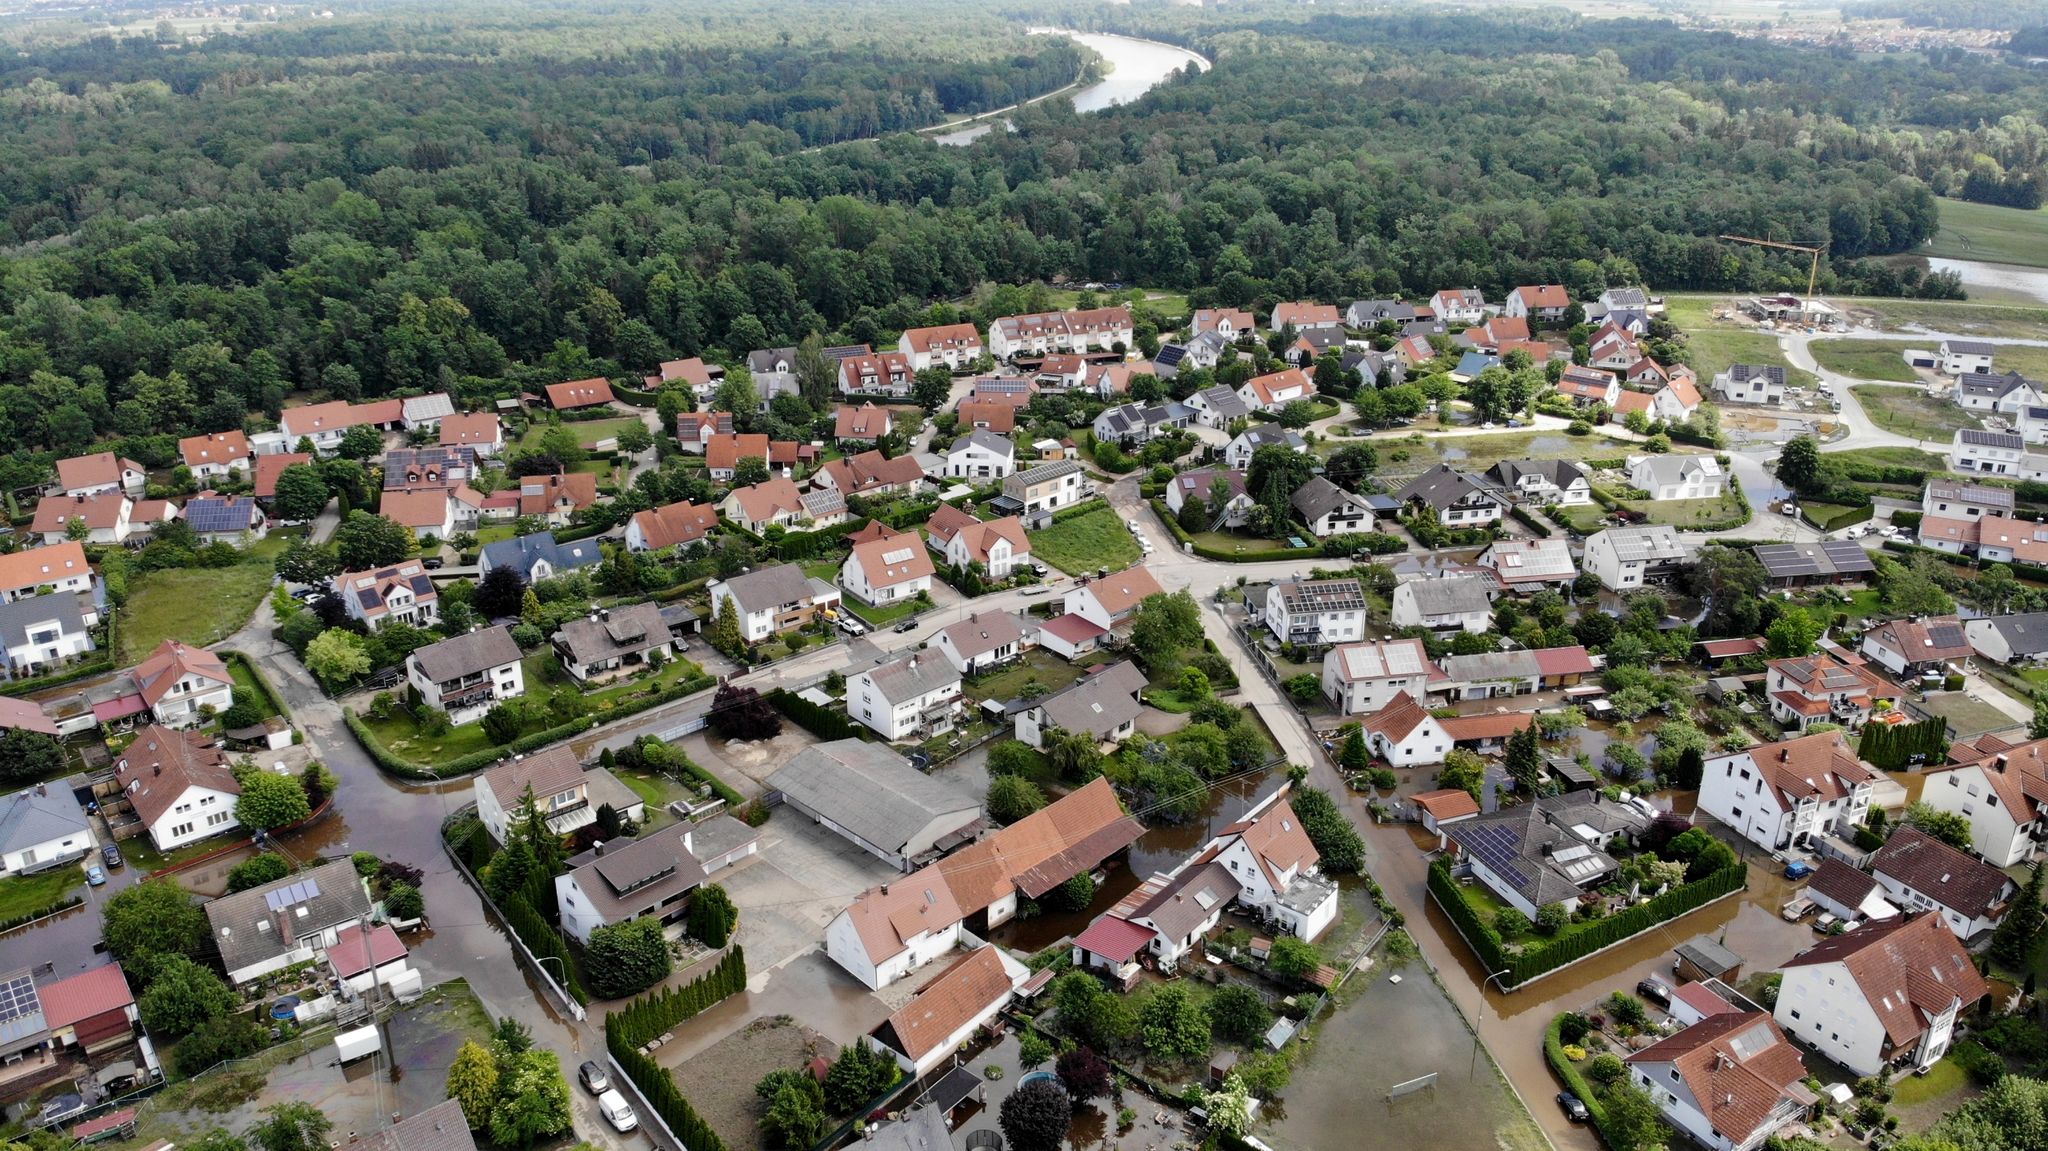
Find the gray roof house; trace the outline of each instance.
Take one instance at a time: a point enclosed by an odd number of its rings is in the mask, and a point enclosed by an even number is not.
[[[1090,672],[1065,690],[1042,698],[1016,715],[1017,737],[1037,748],[1043,746],[1045,733],[1051,729],[1088,734],[1100,741],[1123,739],[1135,731],[1135,720],[1143,709],[1139,696],[1148,681],[1135,665],[1126,660]]]
[[[1485,576],[1454,576],[1411,580],[1397,584],[1392,597],[1391,618],[1396,627],[1456,628],[1477,633],[1491,628],[1492,599],[1498,586]]]
[[[69,788],[61,785],[53,793],[47,785],[38,785],[0,798],[0,875],[16,875],[34,873],[76,860],[92,851],[96,845],[90,823]]]
[[[1591,500],[1590,478],[1585,468],[1576,462],[1558,459],[1522,459],[1501,461],[1488,473],[1498,484],[1520,499],[1540,504],[1559,502],[1585,503]]]
[[[1345,311],[1345,323],[1352,328],[1368,328],[1386,320],[1404,324],[1418,317],[1414,305],[1391,299],[1354,301]]]
[[[2003,664],[2038,659],[2048,654],[2048,613],[2023,614],[1995,616],[1965,621],[1964,628],[1972,649],[1980,656]]]
[[[586,946],[593,929],[649,916],[670,924],[687,911],[689,895],[712,874],[758,850],[759,831],[730,816],[717,815],[698,823],[664,827],[636,840],[598,844],[567,861],[569,870],[554,879],[562,927]]]
[[[1478,879],[1503,900],[1533,918],[1541,907],[1559,903],[1574,911],[1581,895],[1617,871],[1619,864],[1605,849],[1616,837],[1641,831],[1649,821],[1629,806],[1601,800],[1597,791],[1580,791],[1536,799],[1516,807],[1449,824],[1441,830],[1459,848],[1459,856]]]
[[[597,539],[589,539],[560,545],[551,531],[542,532],[487,544],[481,550],[479,558],[479,575],[487,575],[495,568],[507,565],[519,571],[530,583],[600,563],[603,558]]]
[[[72,594],[24,597],[0,604],[0,665],[0,679],[37,672],[68,657],[93,650],[94,646],[79,595]]]
[[[1457,470],[1448,464],[1440,464],[1415,477],[1394,496],[1402,505],[1419,504],[1436,512],[1442,521],[1453,526],[1481,524],[1499,518],[1506,513],[1508,496],[1494,485],[1478,477]]]
[[[567,621],[557,631],[552,641],[564,670],[579,682],[645,665],[654,654],[669,655],[674,640],[657,603],[643,602],[599,610],[588,617]]]
[[[1320,538],[1339,534],[1369,532],[1374,529],[1375,520],[1371,509],[1362,498],[1337,486],[1322,476],[1315,476],[1294,491],[1290,499],[1290,505],[1311,533]]]
[[[798,602],[811,594],[811,586],[801,568],[793,564],[784,564],[732,577],[721,584],[722,592],[731,596],[745,612],[767,611],[786,603]]]
[[[503,626],[481,629],[415,649],[411,657],[422,674],[435,683],[442,683],[521,661],[520,649],[510,636],[509,628]]]
[[[290,965],[319,957],[336,942],[339,930],[362,922],[372,911],[368,890],[349,859],[320,864],[271,883],[211,900],[204,906],[213,940],[231,982],[241,984]]]
[[[1198,418],[1206,427],[1225,428],[1231,421],[1249,417],[1249,408],[1235,390],[1226,386],[1219,385],[1196,393],[1187,401],[1199,414]]]
[[[1306,441],[1299,433],[1272,425],[1259,425],[1247,429],[1230,442],[1225,449],[1226,464],[1234,470],[1247,470],[1255,453],[1262,447],[1284,447],[1299,454],[1309,450]]]
[[[977,800],[924,773],[885,746],[854,739],[825,742],[803,750],[767,779],[767,788],[780,793],[790,808],[906,872],[936,858],[945,848],[968,841],[983,823]]]
[[[383,1129],[366,1133],[354,1145],[355,1151],[478,1151],[459,1101],[450,1099],[407,1117]]]

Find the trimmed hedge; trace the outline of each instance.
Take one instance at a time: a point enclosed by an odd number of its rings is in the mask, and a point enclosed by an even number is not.
[[[1917,532],[1924,518],[1924,513],[1916,510],[1894,510],[1889,521],[1895,526],[1901,529],[1911,529]]]
[[[639,1049],[642,1044],[743,989],[747,983],[743,951],[735,945],[714,969],[689,985],[639,999],[607,1015],[605,1023],[607,1048],[614,1062],[634,1084],[676,1138],[691,1151],[726,1151],[725,1143],[694,1109],[676,1085],[675,1077]]]
[[[1801,505],[1801,518],[1821,531],[1826,532],[1837,530],[1870,520],[1875,514],[1875,505],[1866,504],[1860,507],[1853,507],[1822,520],[1814,518],[1806,505]]]
[[[1621,1148],[1625,1151],[1632,1151],[1610,1134],[1604,1105],[1596,1096],[1578,1068],[1564,1053],[1561,1037],[1562,1014],[1550,1021],[1545,1031],[1543,1044],[1546,1060],[1567,1089],[1584,1103],[1602,1142],[1610,1148]]]
[[[1514,506],[1509,509],[1509,515],[1514,519],[1535,533],[1538,538],[1549,538],[1552,534],[1550,528],[1537,519],[1520,506]]]
[[[793,722],[821,739],[832,740],[864,738],[866,729],[843,716],[811,702],[780,687],[766,694],[769,702]]]
[[[81,905],[85,901],[82,897],[74,895],[66,899],[39,909],[24,913],[0,922],[0,934],[48,916]]]
[[[78,665],[64,672],[30,679],[10,681],[0,685],[0,697],[23,697],[74,682],[110,673],[115,669],[115,660],[110,656]]]
[[[695,779],[706,784],[727,803],[728,807],[735,810],[745,805],[747,801],[741,794],[690,758],[685,754],[680,755],[684,769]]]
[[[1737,864],[1700,880],[1677,887],[1543,946],[1509,955],[1491,924],[1482,922],[1460,892],[1448,861],[1441,857],[1430,866],[1429,889],[1488,970],[1509,970],[1506,986],[1514,986],[1549,971],[1568,964],[1746,886],[1747,864]]]
[[[536,957],[558,960],[558,969],[553,974],[566,977],[566,990],[578,1004],[589,1004],[589,995],[582,983],[579,970],[561,934],[527,903],[524,897],[515,893],[506,899],[502,912],[506,923]]]

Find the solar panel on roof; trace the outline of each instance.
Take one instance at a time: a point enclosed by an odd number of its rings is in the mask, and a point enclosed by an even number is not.
[[[232,503],[226,500],[194,500],[187,503],[185,514],[188,523],[195,532],[206,533],[240,531],[249,525],[249,505],[240,501]]]
[[[272,912],[282,911],[292,906],[309,902],[321,894],[316,880],[306,879],[298,881],[266,894],[266,904]]]
[[[32,978],[26,971],[0,981],[0,1024],[6,1024],[27,1015],[40,1012],[42,1008],[34,987]]]

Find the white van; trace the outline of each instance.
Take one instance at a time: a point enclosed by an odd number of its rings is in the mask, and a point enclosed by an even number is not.
[[[612,1089],[604,1092],[597,1098],[597,1106],[604,1118],[619,1132],[629,1132],[637,1128],[637,1117],[630,1105],[619,1091]]]

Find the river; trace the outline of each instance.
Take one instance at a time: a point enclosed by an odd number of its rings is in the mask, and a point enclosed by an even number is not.
[[[1211,66],[1208,60],[1196,53],[1168,44],[1107,34],[1050,29],[1032,29],[1033,34],[1065,34],[1100,54],[1113,67],[1109,76],[1070,94],[1076,112],[1093,112],[1133,100],[1191,62],[1204,72]],[[942,145],[962,146],[992,130],[996,125],[1007,121],[988,120],[932,138]]]

